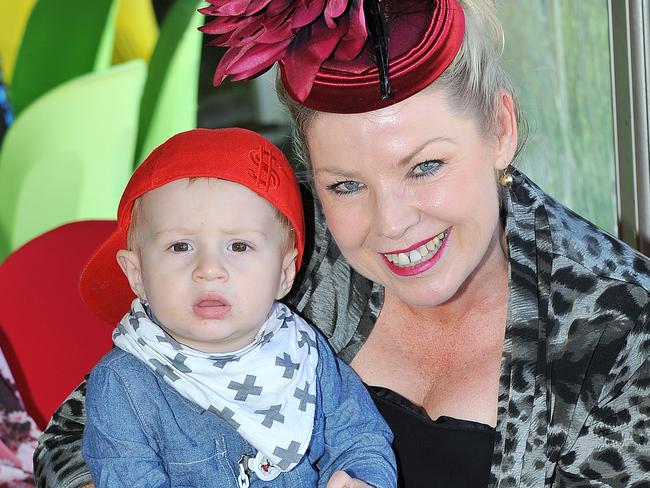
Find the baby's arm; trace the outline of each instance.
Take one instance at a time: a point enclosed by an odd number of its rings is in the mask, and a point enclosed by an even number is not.
[[[323,457],[317,462],[321,478],[319,486],[323,488],[328,480],[327,488],[364,488],[369,485],[378,488],[393,488],[397,486],[395,459],[391,444],[393,436],[388,426],[377,410],[369,394],[356,374],[346,364],[334,357],[332,350],[322,337],[318,334],[319,365],[317,370],[325,422],[324,434],[326,447]]]
[[[118,487],[163,488],[169,487],[170,483],[159,456],[153,448],[145,432],[144,423],[134,405],[129,389],[123,378],[109,367],[101,365],[93,370],[89,379],[86,400],[87,422],[84,432],[82,451],[83,457],[90,469],[96,488]]]

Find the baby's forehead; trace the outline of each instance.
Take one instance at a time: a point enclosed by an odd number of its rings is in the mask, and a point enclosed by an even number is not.
[[[173,180],[155,188],[141,195],[140,199],[144,200],[161,199],[166,199],[173,200],[176,198],[185,198],[188,194],[200,191],[231,196],[241,200],[251,200],[268,205],[273,206],[268,200],[252,189],[248,186],[237,182],[222,178],[210,177],[187,177]]]
[[[162,221],[183,214],[192,216],[196,212],[214,211],[225,219],[231,218],[236,215],[243,219],[254,219],[259,216],[267,216],[279,214],[279,210],[269,201],[245,185],[221,178],[207,177],[183,178],[174,180],[149,191],[136,200],[133,213],[138,212],[148,220]]]

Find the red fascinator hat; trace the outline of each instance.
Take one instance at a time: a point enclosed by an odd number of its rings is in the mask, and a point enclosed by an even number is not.
[[[405,99],[431,84],[452,62],[462,43],[465,30],[464,11],[457,0],[206,0],[212,5],[201,9],[202,13],[213,18],[201,28],[202,32],[218,35],[211,44],[228,47],[215,72],[214,83],[218,86],[228,75],[234,80],[254,78],[279,61],[282,80],[289,95],[304,106],[320,111],[338,113],[361,113],[385,107]]]
[[[133,203],[145,193],[178,179],[200,177],[211,177],[227,180],[243,185],[267,200],[290,220],[295,232],[297,252],[296,267],[300,267],[304,249],[305,231],[301,196],[296,178],[287,160],[281,151],[269,141],[255,132],[237,128],[221,129],[194,129],[175,135],[155,149],[134,172],[125,189],[118,207],[117,228],[92,255],[82,272],[80,283],[81,296],[88,306],[101,318],[111,323],[117,323],[129,309],[131,302],[135,297],[116,260],[116,251],[127,248],[127,235],[132,216]]]

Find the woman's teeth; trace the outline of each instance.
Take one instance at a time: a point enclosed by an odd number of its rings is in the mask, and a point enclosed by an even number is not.
[[[384,255],[390,262],[396,266],[401,267],[413,266],[432,257],[437,252],[447,235],[447,231],[443,231],[428,242],[418,248],[406,253],[384,254]]]

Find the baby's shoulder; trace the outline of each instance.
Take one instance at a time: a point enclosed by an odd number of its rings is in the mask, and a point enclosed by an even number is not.
[[[118,347],[113,347],[110,351],[105,354],[94,367],[92,371],[104,369],[115,371],[138,369],[142,366],[142,361],[141,361],[130,353],[123,350]]]
[[[125,351],[117,347],[113,347],[95,366],[92,370],[88,379],[89,385],[103,383],[122,383],[127,389],[131,390],[131,386],[136,385],[140,387],[144,386],[159,387],[157,379],[153,369],[144,364],[140,359]]]

